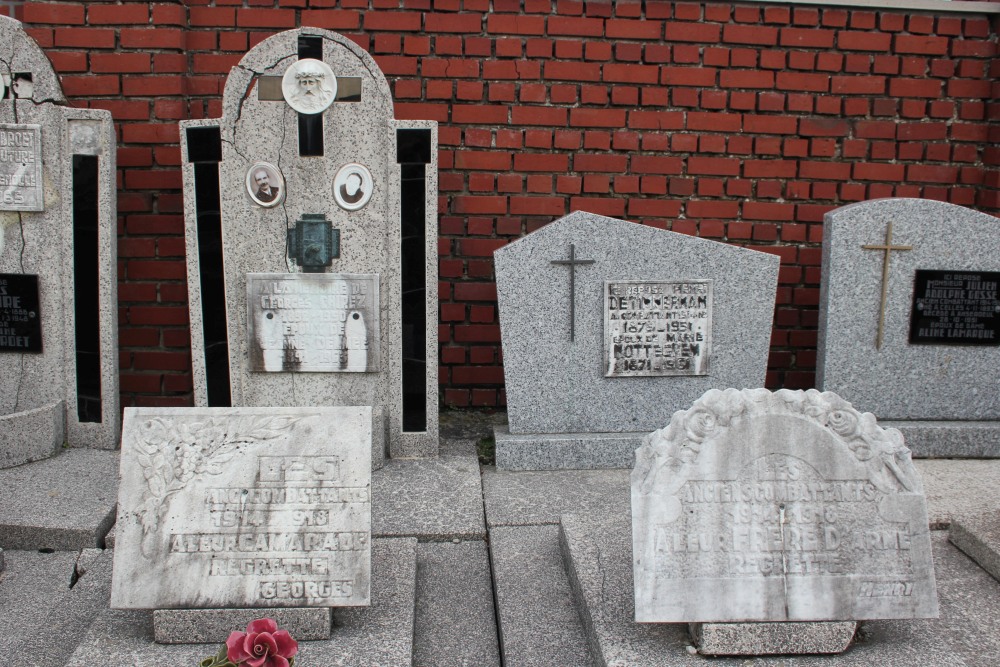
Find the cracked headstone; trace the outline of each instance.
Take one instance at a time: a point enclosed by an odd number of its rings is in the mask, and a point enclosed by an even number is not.
[[[856,620],[936,618],[938,607],[923,486],[899,431],[880,427],[871,413],[860,413],[833,392],[753,389],[709,390],[689,409],[676,412],[666,427],[649,435],[637,453],[631,480],[635,607],[637,623],[695,623],[694,635],[707,641],[701,652],[716,654],[839,652],[851,641]],[[768,626],[754,627],[754,623],[797,623],[793,631]]]
[[[119,414],[117,319],[115,138],[109,111],[68,107],[53,67],[18,21],[0,16],[0,276],[0,469],[52,456],[62,444],[112,449],[118,446]]]
[[[208,406],[370,405],[379,408],[372,464],[380,467],[386,454],[412,456],[437,453],[437,399],[436,122],[394,120],[390,86],[370,55],[343,35],[305,27],[271,36],[249,51],[231,71],[225,87],[222,118],[181,122],[189,273],[195,403]]]

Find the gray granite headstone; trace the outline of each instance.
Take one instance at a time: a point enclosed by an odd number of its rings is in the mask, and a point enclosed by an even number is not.
[[[225,86],[222,118],[181,122],[195,402],[209,406],[202,272],[216,265],[201,266],[199,234],[206,222],[199,218],[196,167],[218,169],[226,338],[232,406],[297,406],[369,405],[383,410],[385,438],[376,434],[375,443],[387,442],[392,456],[435,455],[438,447],[438,352],[434,326],[437,321],[437,125],[430,121],[400,121],[393,119],[393,99],[386,79],[371,56],[343,35],[308,27],[271,36],[250,50],[230,73]],[[332,304],[339,295],[304,294],[328,275],[366,276],[376,287],[367,294],[375,300],[364,309],[322,305],[323,299]],[[399,162],[407,152],[398,132],[427,132],[430,150],[424,157],[425,189],[416,193],[408,182],[410,165]],[[279,309],[268,310],[260,300],[247,302],[254,274],[283,275],[279,282],[291,290]],[[422,210],[423,259],[402,250],[412,232],[403,230],[401,213]],[[426,412],[424,424],[405,424],[401,396],[414,386],[421,389],[413,413]],[[430,334],[416,337],[405,325],[404,308],[422,311]],[[219,130],[221,154],[205,157],[198,131]],[[409,277],[416,276],[419,303],[403,303],[403,269]],[[404,387],[404,362],[416,368]],[[346,315],[348,319],[331,327],[328,317]],[[409,359],[420,356],[427,360],[419,369]],[[400,192],[409,187],[404,211]],[[352,344],[365,335],[364,350]],[[300,334],[329,329],[329,335]],[[258,334],[268,337],[263,350]],[[274,324],[284,317],[280,331]]]
[[[831,211],[825,215],[817,372],[817,387],[838,393],[860,409],[874,413],[882,423],[901,429],[915,456],[1000,456],[1000,221],[989,215],[947,203],[916,199],[884,199],[855,204]]]
[[[636,622],[725,622],[843,621],[937,617],[938,609],[923,486],[899,431],[881,428],[871,413],[861,413],[832,392],[751,389],[709,390],[689,409],[675,412],[667,427],[650,434],[637,452],[632,477],[632,523]]]
[[[371,531],[371,407],[324,408],[127,408],[125,414],[111,607],[160,609],[270,607],[335,607],[368,605],[370,592]]]
[[[495,258],[509,424],[496,429],[498,467],[511,469],[631,467],[633,453],[644,435],[668,420],[671,414],[713,388],[760,386],[764,383],[779,262],[777,256],[584,212],[574,212],[495,252]]]
[[[64,444],[111,449],[118,444],[119,416],[117,313],[115,138],[109,111],[68,107],[53,67],[37,44],[25,33],[19,21],[0,16],[0,91],[0,263],[0,469],[48,457]],[[85,309],[77,321],[77,304]]]

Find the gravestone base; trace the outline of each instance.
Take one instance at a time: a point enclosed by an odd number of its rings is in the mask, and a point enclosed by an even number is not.
[[[691,623],[688,628],[694,643],[700,654],[718,656],[730,655],[753,656],[772,655],[837,654],[847,649],[855,634],[858,624],[854,621],[834,621],[830,622],[710,623]]]
[[[51,457],[55,455],[65,440],[65,413],[63,401],[58,401],[35,409],[0,416],[0,468],[8,468]]]
[[[275,620],[280,628],[286,630],[298,640],[325,640],[331,637],[332,613],[331,608],[248,608],[230,609],[158,609],[153,612],[154,641],[161,644],[200,644],[224,641],[233,630],[241,630],[254,620],[266,616]]]
[[[883,428],[896,428],[903,434],[906,445],[911,451],[914,457],[923,458],[1000,458],[1000,421],[995,420],[973,421],[889,420],[879,421]]]
[[[970,557],[994,578],[1000,581],[1000,523],[995,512],[990,512],[970,517],[956,518],[951,524],[949,530],[949,541]]]
[[[648,432],[602,433],[547,433],[511,434],[507,425],[498,425],[494,427],[496,463],[498,469],[517,471],[537,470],[631,468],[634,464],[634,453]]]

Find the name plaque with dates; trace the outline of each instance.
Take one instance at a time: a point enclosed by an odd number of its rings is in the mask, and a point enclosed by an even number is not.
[[[1000,282],[1000,272],[917,270],[915,274],[913,304],[911,312],[909,343],[916,344],[972,345],[979,346],[1000,345],[1000,301],[998,289]]]
[[[41,320],[39,308],[39,297],[38,276],[19,274],[0,274],[0,352],[42,353],[42,343]]]
[[[690,280],[686,281],[629,281],[605,283],[605,377],[636,377],[704,375],[708,373],[711,342],[712,280]]]

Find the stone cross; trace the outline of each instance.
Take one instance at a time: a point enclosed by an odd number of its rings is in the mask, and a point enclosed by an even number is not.
[[[567,265],[570,269],[570,321],[571,319],[570,338],[571,342],[575,340],[575,269],[577,265],[582,265],[593,264],[595,260],[591,259],[579,260],[575,258],[575,244],[571,243],[570,246],[569,260],[553,260],[549,263],[559,265]]]
[[[870,250],[880,250],[884,252],[882,272],[881,297],[876,342],[876,349],[880,349],[883,340],[885,312],[888,289],[889,268],[891,251],[909,251],[913,249],[912,246],[892,246],[892,220],[887,225],[885,244],[881,245],[864,245],[861,249]]]

